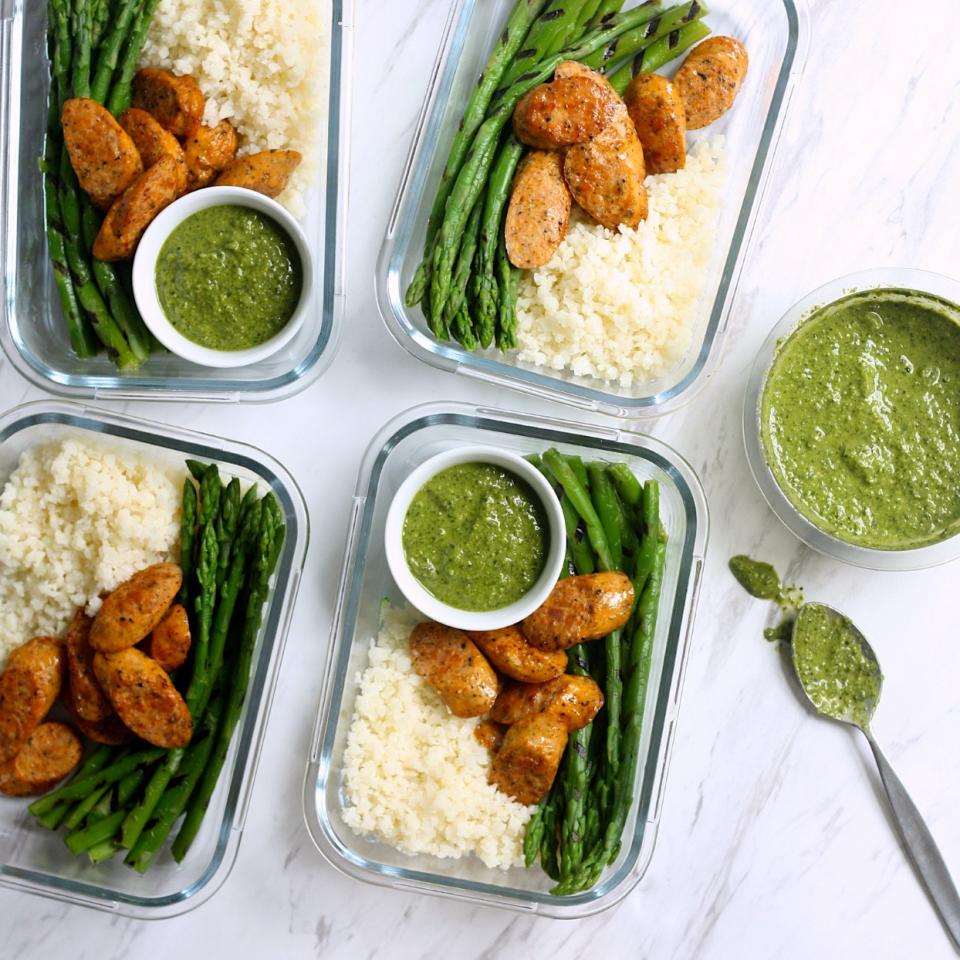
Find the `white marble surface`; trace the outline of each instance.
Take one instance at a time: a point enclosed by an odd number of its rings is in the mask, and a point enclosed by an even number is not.
[[[129,406],[137,413],[259,443],[285,462],[304,487],[315,520],[309,558],[238,862],[222,891],[194,913],[156,924],[136,922],[0,890],[0,942],[8,958],[312,957],[425,957],[628,956],[638,958],[940,958],[954,954],[890,829],[869,757],[853,732],[814,720],[791,694],[772,650],[759,638],[768,610],[739,592],[724,568],[730,553],[746,550],[771,558],[814,596],[847,609],[873,640],[888,677],[875,729],[927,817],[949,862],[960,872],[960,750],[960,646],[957,642],[956,565],[925,573],[878,575],[841,567],[799,546],[768,511],[748,474],[738,431],[742,385],[751,356],[774,320],[801,294],[831,277],[870,265],[903,264],[956,273],[960,255],[960,115],[955,0],[928,0],[907,10],[899,0],[874,0],[866,11],[849,0],[812,0],[812,48],[737,306],[725,360],[698,402],[652,427],[693,461],[714,508],[710,550],[658,845],[648,876],[620,907],[598,917],[570,925],[387,891],[342,878],[315,853],[300,819],[300,787],[339,569],[349,496],[366,441],[388,416],[420,400],[450,398],[544,407],[420,366],[389,339],[373,305],[372,278],[378,246],[447,8],[443,0],[358,0],[347,324],[341,353],[321,383],[278,407]],[[39,396],[5,367],[0,378],[0,409]]]

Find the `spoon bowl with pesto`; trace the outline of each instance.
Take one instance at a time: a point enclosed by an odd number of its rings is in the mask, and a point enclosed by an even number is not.
[[[799,608],[792,630],[792,662],[801,687],[818,714],[856,727],[865,735],[874,756],[896,825],[906,850],[955,945],[960,949],[960,896],[934,839],[916,806],[875,740],[870,725],[880,697],[883,679],[876,655],[864,636],[847,617],[825,604],[807,603]]]
[[[219,368],[236,368],[265,360],[288,344],[300,328],[313,297],[313,268],[311,252],[303,229],[281,204],[255,191],[237,187],[210,187],[187,194],[170,205],[152,222],[139,243],[133,265],[133,287],[137,305],[150,332],[171,352],[198,365]]]
[[[758,354],[749,380],[743,411],[744,440],[751,469],[765,499],[783,523],[810,547],[844,562],[875,569],[896,570],[920,569],[960,557],[960,489],[954,481],[960,467],[960,282],[917,270],[886,269],[845,276],[816,290],[790,309],[769,335]]]

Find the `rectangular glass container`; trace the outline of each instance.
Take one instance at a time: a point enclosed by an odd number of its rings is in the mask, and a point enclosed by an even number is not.
[[[314,382],[330,364],[338,346],[344,302],[346,204],[348,195],[350,118],[350,70],[354,0],[330,0],[329,45],[324,49],[322,67],[327,98],[327,120],[320,147],[317,181],[309,191],[303,225],[314,254],[315,294],[302,328],[288,346],[265,360],[237,369],[204,368],[166,352],[153,355],[138,371],[120,372],[105,354],[82,360],[72,353],[47,253],[39,157],[42,151],[46,122],[46,98],[49,85],[46,39],[46,0],[0,0],[0,261],[4,274],[0,313],[0,343],[15,368],[32,383],[52,393],[73,398],[148,399],[202,401],[270,401],[290,396]]]
[[[691,343],[682,359],[662,377],[628,387],[521,362],[516,355],[491,350],[471,353],[454,342],[440,342],[430,334],[421,307],[407,308],[403,297],[422,256],[426,224],[449,148],[467,101],[515,0],[460,0],[453,4],[380,255],[377,277],[378,306],[394,338],[411,354],[438,368],[621,418],[658,416],[689,400],[707,378],[721,348],[760,202],[766,188],[783,121],[802,65],[807,23],[793,0],[715,0],[706,19],[714,34],[731,34],[745,43],[751,59],[747,79],[732,110],[705,130],[690,132],[688,144],[705,135],[724,135],[727,177],[716,238],[715,253],[703,279],[703,294],[691,324]]]
[[[552,917],[583,917],[604,910],[626,896],[644,874],[652,856],[686,660],[698,596],[708,529],[707,507],[703,491],[691,467],[668,446],[632,431],[585,426],[561,420],[460,404],[436,403],[413,408],[388,423],[372,441],[362,464],[355,493],[344,564],[320,704],[304,784],[304,812],[310,834],[321,853],[335,867],[351,877],[387,887],[443,896]],[[524,455],[553,447],[588,458],[625,461],[642,481],[653,477],[660,482],[662,519],[669,537],[665,576],[644,711],[637,779],[620,857],[591,891],[561,899],[548,894],[553,882],[538,868],[488,869],[475,857],[456,860],[404,854],[385,844],[354,833],[342,820],[345,798],[343,760],[346,738],[371,640],[377,633],[383,599],[404,603],[388,571],[383,544],[385,518],[395,491],[412,470],[431,456],[454,447],[477,443],[496,446]]]
[[[257,483],[263,493],[271,489],[278,499],[288,529],[257,643],[248,695],[219,781],[200,831],[185,861],[178,865],[165,848],[144,876],[124,865],[120,857],[93,867],[85,857],[73,857],[63,844],[63,833],[38,826],[27,810],[28,800],[0,799],[0,885],[135,918],[154,919],[180,915],[208,900],[226,880],[236,859],[308,542],[308,515],[302,495],[290,474],[268,454],[244,444],[64,401],[41,401],[20,406],[0,417],[0,490],[26,449],[64,434],[89,433],[108,437],[112,442],[144,450],[180,468],[187,457],[218,463],[223,476]]]

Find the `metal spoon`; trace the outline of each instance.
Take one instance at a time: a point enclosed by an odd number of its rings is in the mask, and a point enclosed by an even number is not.
[[[874,651],[862,633],[843,614],[824,604],[808,603],[801,607],[793,627],[793,636],[808,617],[819,611],[843,622],[849,637],[858,643],[866,659],[875,666],[877,677],[877,697],[859,704],[860,709],[840,715],[823,711],[818,707],[813,695],[805,686],[796,662],[796,644],[794,644],[792,662],[800,685],[811,704],[819,714],[855,726],[865,735],[873,754],[903,843],[931,899],[956,947],[960,950],[960,896],[934,839],[910,796],[873,737],[869,725],[877,705],[882,684],[882,674]]]

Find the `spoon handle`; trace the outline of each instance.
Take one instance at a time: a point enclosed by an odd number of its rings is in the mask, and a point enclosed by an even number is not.
[[[901,836],[907,851],[928,891],[931,899],[956,946],[960,949],[960,896],[934,839],[907,791],[871,734],[865,730],[865,735],[870,745]]]

